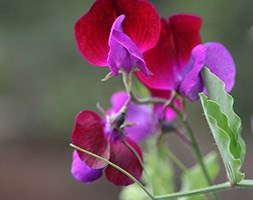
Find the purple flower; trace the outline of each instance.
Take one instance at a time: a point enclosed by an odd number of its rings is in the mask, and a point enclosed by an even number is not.
[[[99,117],[95,112],[86,110],[79,113],[76,118],[75,125],[72,136],[72,143],[84,149],[94,153],[118,165],[133,175],[136,179],[140,179],[142,174],[142,167],[139,161],[131,150],[127,147],[122,139],[122,134],[119,129],[119,124],[115,120],[120,118],[120,123],[124,122],[124,115],[122,120],[118,112],[128,98],[126,93],[122,92],[114,94],[112,98],[112,108],[107,113],[106,119]],[[75,151],[73,155],[72,172],[73,176],[78,180],[85,183],[89,183],[101,177],[104,168],[106,177],[109,181],[116,185],[125,186],[133,183],[132,180],[119,171],[100,160],[79,151]],[[142,159],[142,153],[140,148],[136,143],[149,136],[153,133],[151,112],[151,108],[147,106],[137,106],[131,103],[130,104],[127,113],[127,122],[133,122],[134,125],[125,129],[124,136],[125,140],[134,148]]]
[[[133,123],[133,125],[125,128],[125,129],[127,136],[136,142],[139,142],[147,138],[156,132],[155,127],[155,125],[152,116],[152,110],[150,106],[144,105],[138,105],[138,106],[131,102],[129,105],[127,112],[127,122],[132,123]],[[128,96],[126,92],[117,92],[113,94],[111,99],[112,109],[109,110],[110,114],[115,113],[119,112],[119,111],[127,100],[128,100]]]
[[[192,51],[192,55],[190,60],[186,68],[188,72],[183,80],[182,80],[179,91],[191,101],[199,99],[199,92],[205,92],[206,94],[206,89],[203,82],[201,75],[201,69],[205,66],[209,68],[211,72],[220,78],[225,84],[225,88],[227,92],[231,91],[234,85],[236,71],[235,64],[231,55],[225,47],[221,44],[213,42],[209,42],[209,43],[197,45]]]
[[[147,68],[142,54],[138,48],[134,43],[123,31],[123,29],[122,24],[125,17],[124,15],[120,15],[115,21],[112,26],[112,27],[109,38],[109,45],[110,49],[107,60],[108,63],[111,71],[113,75],[117,76],[120,69],[125,72],[129,73],[135,69],[136,67],[147,76],[151,73],[149,71]]]

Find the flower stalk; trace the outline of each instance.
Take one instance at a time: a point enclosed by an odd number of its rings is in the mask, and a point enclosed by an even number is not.
[[[105,162],[113,167],[123,173],[132,180],[149,196],[151,200],[156,200],[173,199],[183,197],[187,197],[214,192],[230,189],[239,188],[252,188],[253,186],[253,180],[244,180],[240,182],[233,185],[231,183],[227,182],[202,188],[196,189],[189,191],[182,192],[178,192],[170,194],[155,196],[152,195],[140,182],[129,173],[117,165],[104,158],[97,155],[93,153],[83,149],[71,143],[70,146],[75,149],[82,152],[101,160]]]

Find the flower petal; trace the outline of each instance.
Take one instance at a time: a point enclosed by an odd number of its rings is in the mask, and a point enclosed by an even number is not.
[[[159,15],[156,10],[152,4],[145,0],[116,0],[118,8],[118,15],[123,14],[126,16],[123,26],[124,31],[132,40],[142,52],[144,52],[154,47],[158,41],[160,30],[160,19]]]
[[[109,38],[109,42],[110,50],[108,56],[107,61],[110,67],[112,73],[116,76],[118,75],[119,68],[120,70],[121,68],[124,72],[129,73],[136,67],[140,69],[144,74],[148,76],[149,75],[149,71],[147,68],[142,54],[138,48],[128,36],[124,33],[123,32],[122,23],[125,17],[124,15],[120,15],[115,21],[112,26],[111,32]]]
[[[193,50],[191,59],[187,65],[190,70],[191,67],[191,70],[185,77],[180,86],[179,91],[191,101],[197,100],[199,97],[199,93],[204,91],[206,94],[206,90],[204,86],[202,78],[200,73],[205,64],[211,71],[213,73],[221,79],[225,83],[225,87],[227,92],[231,91],[234,85],[236,72],[235,65],[233,59],[231,55],[225,47],[221,44],[213,42],[209,42],[204,45],[197,45]]]
[[[73,155],[73,159],[71,168],[71,172],[75,179],[81,182],[88,183],[90,183],[98,179],[102,176],[102,169],[93,169],[89,167],[80,159],[76,150],[74,150]]]
[[[75,25],[75,34],[76,40],[79,50],[83,56],[90,63],[94,65],[101,66],[106,66],[107,64],[106,59],[107,61],[107,56],[109,51],[108,40],[111,27],[115,19],[115,14],[116,6],[113,0],[97,0],[91,7],[89,11],[78,20]]]
[[[167,90],[175,90],[185,74],[185,67],[190,57],[192,48],[201,42],[199,34],[199,30],[201,25],[201,19],[196,16],[185,14],[180,15],[174,15],[170,17],[168,21],[161,19],[161,31],[159,40],[156,46],[152,49],[144,53],[145,60],[147,64],[148,68],[152,74],[151,76],[147,77],[139,73],[137,73],[138,78],[147,86],[152,89]]]
[[[145,139],[155,133],[154,123],[152,117],[152,110],[150,106],[146,105],[135,105],[134,103],[130,103],[128,107],[127,114],[127,122],[133,123],[135,125],[124,128],[127,135],[127,137],[138,143],[140,141]],[[115,113],[120,112],[119,111],[128,99],[128,94],[125,92],[117,92],[112,95],[111,101],[112,105],[112,108],[114,112]]]
[[[214,42],[210,42],[205,44],[205,45],[207,52],[206,59],[205,63],[212,73],[213,73],[221,79],[225,84],[225,88],[227,92],[231,91],[234,85],[235,81],[236,70],[234,61],[230,53],[229,52],[222,44]]]
[[[112,24],[119,15],[123,14],[127,17],[123,25],[124,31],[133,41],[138,47],[142,52],[147,50],[155,46],[159,36],[160,29],[159,16],[154,7],[148,2],[144,0],[96,0],[87,13],[80,18],[77,22],[75,26],[75,35],[78,47],[81,53],[91,64],[99,66],[107,66],[107,57],[109,50],[108,40]]]
[[[120,138],[118,139],[112,139],[110,143],[111,145],[111,154],[110,161],[116,164],[128,172],[132,175],[138,180],[141,178],[143,169],[139,161],[130,148],[126,146]],[[111,166],[108,166],[105,171],[106,176],[109,181],[116,185],[122,186],[126,186],[134,183],[134,182],[121,172]],[[141,159],[142,158],[142,154],[141,150],[137,144],[127,137],[126,140],[136,151],[139,155]]]
[[[201,69],[202,69],[205,63],[206,57],[206,49],[205,45],[200,44],[195,47],[192,52],[192,56],[188,64],[189,68],[191,68],[191,70],[185,77],[181,83],[179,90],[181,93],[191,101],[197,100],[199,97],[198,93],[202,92],[204,87],[202,79],[200,76]]]
[[[173,90],[175,87],[174,73],[174,69],[177,65],[176,54],[175,46],[174,45],[173,36],[172,32],[165,19],[161,19],[161,31],[159,40],[156,46],[152,49],[144,53],[144,57],[149,70],[152,74],[148,77],[141,73],[137,72],[136,74],[139,79],[143,83],[148,87],[153,89],[168,90]]]
[[[153,110],[155,121],[156,119],[156,123],[159,123],[159,120],[163,119],[164,120],[171,121],[175,119],[177,115],[176,116],[176,112],[171,108],[169,107],[168,106],[164,112],[163,104],[155,104],[154,107],[154,112]],[[150,89],[151,95],[154,97],[163,98],[168,100],[172,98],[172,91],[168,90],[158,90]],[[183,110],[183,106],[181,100],[178,98],[176,98],[173,102],[173,104],[177,109],[182,110]]]
[[[175,44],[177,53],[177,58],[178,62],[177,71],[178,75],[177,80],[181,81],[184,76],[186,72],[185,66],[186,66],[191,56],[192,49],[197,45],[201,43],[201,40],[199,32],[201,27],[202,21],[200,17],[192,15],[186,14],[177,14],[179,15],[174,15],[169,18],[169,24],[172,30]]]
[[[100,118],[95,112],[87,110],[83,111],[81,111],[76,117],[74,129],[72,135],[72,142],[79,147],[89,151],[102,157],[106,159],[109,159],[110,155],[110,148],[109,143],[106,137],[105,136],[102,123]],[[99,169],[105,167],[107,164],[104,162],[91,156],[79,151],[78,150],[78,154],[81,160],[85,162],[88,166],[94,169]]]

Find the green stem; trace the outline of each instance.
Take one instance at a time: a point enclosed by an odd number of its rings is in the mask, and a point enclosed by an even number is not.
[[[253,187],[253,180],[244,180],[234,185],[231,185],[231,183],[227,182],[211,186],[203,188],[192,190],[191,191],[179,192],[171,194],[165,195],[155,196],[155,200],[172,199],[182,197],[186,197],[192,196],[209,193],[211,192],[215,192],[223,190],[236,188],[247,187]]]
[[[155,196],[155,197],[147,191],[145,187],[134,177],[129,173],[117,165],[104,158],[97,155],[93,153],[83,149],[73,144],[70,144],[71,147],[77,150],[87,154],[103,161],[110,165],[116,169],[123,173],[138,185],[152,200],[175,199],[173,198],[185,197],[209,193],[228,189],[237,188],[244,187],[242,188],[249,187],[253,187],[253,180],[244,180],[240,182],[233,185],[232,184],[228,182],[203,188],[182,192],[178,192],[171,194]]]
[[[139,155],[136,151],[131,145],[132,144],[129,144],[126,140],[124,136],[122,136],[122,139],[124,143],[134,154],[140,163],[143,169],[147,179],[149,187],[151,190],[152,195],[154,194],[153,187],[151,180],[148,174],[146,169],[145,168],[143,161]]]
[[[120,167],[117,165],[104,158],[97,155],[93,153],[83,149],[71,143],[70,142],[70,146],[75,149],[82,152],[94,157],[103,161],[110,165],[124,174],[139,186],[152,200],[156,200],[155,199],[152,194],[150,194],[142,184],[133,176],[125,170]]]
[[[132,73],[126,74],[127,73],[123,73],[123,82],[126,90],[129,95],[130,96],[132,89]]]
[[[196,159],[200,165],[201,169],[202,169],[203,173],[208,184],[208,185],[212,185],[212,181],[210,177],[206,167],[203,160],[200,149],[197,142],[196,138],[192,130],[190,125],[186,119],[184,119],[184,116],[176,109],[174,109],[177,113],[185,127],[192,143],[192,146]],[[212,193],[212,199],[217,200],[218,198],[218,196],[214,193]]]

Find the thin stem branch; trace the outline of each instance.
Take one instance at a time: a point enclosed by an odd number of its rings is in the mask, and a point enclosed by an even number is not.
[[[71,143],[70,142],[70,146],[75,149],[82,152],[94,157],[105,162],[110,165],[124,174],[139,186],[152,200],[155,200],[154,196],[148,192],[146,188],[133,176],[125,170],[120,167],[117,165],[104,158],[97,155],[89,151],[83,149]]]
[[[143,99],[136,98],[134,94],[132,93],[131,92],[131,97],[133,102],[138,105],[149,104],[153,104],[157,103],[166,104],[168,100],[161,98],[149,97],[151,98],[141,98]]]
[[[174,129],[175,134],[187,145],[190,146],[192,145],[192,143],[189,139],[181,129],[176,127],[173,127]]]
[[[139,155],[136,151],[132,146],[132,145],[128,143],[123,135],[122,134],[122,139],[124,143],[134,154],[140,163],[142,167],[147,178],[148,183],[151,190],[152,195],[154,194],[153,187],[151,180],[148,173],[147,172],[147,171],[144,165],[143,161]]]
[[[209,186],[213,184],[206,167],[203,160],[200,149],[197,142],[196,138],[192,130],[190,125],[186,119],[184,119],[184,116],[176,109],[174,109],[177,113],[179,117],[184,125],[190,138],[192,144],[192,148],[194,152],[195,156],[195,157],[198,162],[199,163],[204,175],[206,180]],[[218,196],[214,193],[212,193],[212,199],[217,200],[218,198]]]
[[[244,180],[240,182],[233,185],[230,184],[232,183],[227,182],[215,185],[202,188],[189,191],[181,192],[177,192],[172,194],[168,194],[164,195],[154,196],[148,192],[146,188],[134,177],[129,173],[117,165],[104,158],[97,155],[93,153],[83,149],[73,144],[70,144],[71,147],[77,150],[87,154],[103,161],[110,165],[116,169],[123,173],[138,185],[152,200],[175,199],[173,198],[175,198],[198,195],[213,192],[229,189],[238,188],[253,187],[253,180]]]
[[[193,196],[203,194],[220,191],[229,189],[238,188],[253,187],[253,180],[244,180],[234,185],[231,185],[231,183],[227,182],[215,185],[189,191],[181,192],[165,195],[155,196],[155,200],[174,199],[174,198],[185,197]]]

